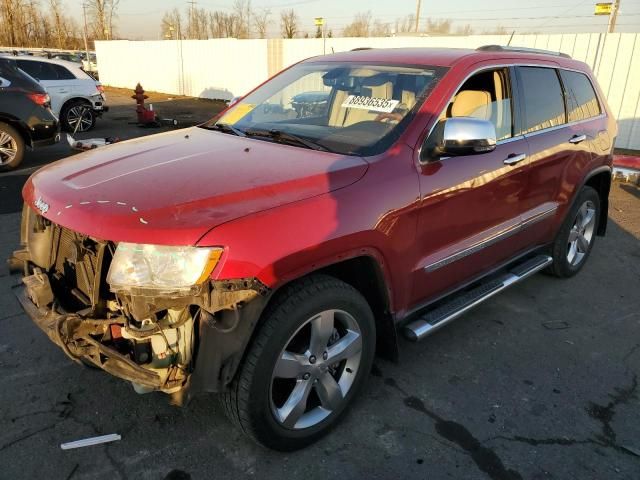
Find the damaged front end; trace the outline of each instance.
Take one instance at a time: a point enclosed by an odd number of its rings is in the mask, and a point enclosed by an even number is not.
[[[143,288],[117,288],[107,282],[107,273],[116,253],[117,245],[111,242],[89,237],[53,223],[24,206],[21,231],[22,248],[9,259],[10,270],[23,273],[22,284],[17,291],[17,297],[28,315],[74,361],[89,363],[132,383],[138,393],[161,391],[171,394],[175,403],[179,403],[201,391],[220,392],[231,381],[253,330],[268,298],[269,290],[256,279],[214,281],[209,278],[186,291],[153,292]]]

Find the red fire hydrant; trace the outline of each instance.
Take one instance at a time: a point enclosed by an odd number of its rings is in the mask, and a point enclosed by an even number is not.
[[[130,97],[135,100],[137,105],[136,110],[139,123],[143,124],[147,124],[155,121],[155,113],[153,110],[146,108],[144,101],[149,97],[143,93],[146,93],[139,82],[134,91],[135,94]]]

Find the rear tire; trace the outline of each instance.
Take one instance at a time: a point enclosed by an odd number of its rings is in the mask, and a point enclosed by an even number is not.
[[[97,116],[89,102],[81,100],[73,100],[64,105],[61,111],[60,117],[62,124],[62,128],[69,133],[74,133],[77,124],[80,122],[80,125],[77,130],[77,133],[89,131],[95,127]]]
[[[23,160],[25,151],[25,143],[23,138],[17,130],[10,125],[0,122],[0,170],[11,170],[16,168]]]
[[[597,191],[590,186],[583,187],[556,237],[551,249],[553,262],[548,272],[560,278],[566,278],[574,276],[582,269],[590,254],[594,243],[597,230],[600,212],[600,200]]]
[[[248,349],[245,358],[228,391],[221,395],[221,402],[229,419],[249,437],[266,447],[282,451],[298,450],[314,442],[330,431],[346,410],[368,377],[373,361],[375,346],[375,323],[372,311],[363,296],[350,285],[327,275],[313,275],[285,288],[263,314],[263,320]]]

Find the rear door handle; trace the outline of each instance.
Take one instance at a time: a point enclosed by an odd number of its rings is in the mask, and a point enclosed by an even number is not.
[[[575,135],[569,139],[569,142],[573,144],[578,144],[586,140],[587,138],[588,137],[584,134],[580,135]]]
[[[506,165],[515,165],[520,162],[526,159],[527,155],[523,153],[519,153],[521,154],[511,154],[505,159],[503,163]]]

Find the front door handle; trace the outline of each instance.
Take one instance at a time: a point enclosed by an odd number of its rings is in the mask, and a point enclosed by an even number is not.
[[[520,162],[526,159],[527,155],[523,153],[519,153],[521,154],[511,154],[504,160],[504,164],[507,165],[515,165]]]
[[[569,142],[573,144],[578,144],[586,140],[587,138],[588,137],[584,134],[580,135],[575,135],[569,139]]]

